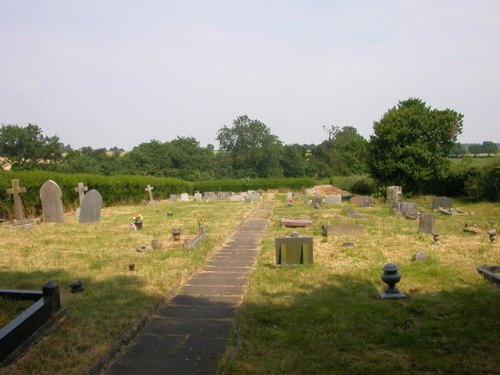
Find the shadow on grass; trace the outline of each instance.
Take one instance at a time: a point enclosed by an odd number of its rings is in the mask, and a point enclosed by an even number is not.
[[[407,292],[407,298],[399,300],[382,300],[378,298],[379,288],[369,280],[348,276],[330,275],[320,287],[298,277],[288,288],[275,291],[251,290],[244,306],[239,310],[237,318],[237,330],[230,353],[221,363],[220,374],[348,374],[416,373],[491,374],[498,373],[500,325],[499,318],[500,288],[485,281],[477,286],[467,286],[437,293]]]

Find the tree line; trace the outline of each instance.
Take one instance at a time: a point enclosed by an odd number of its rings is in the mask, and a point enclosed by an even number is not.
[[[76,150],[64,145],[57,136],[44,136],[42,131],[37,125],[31,124],[24,126],[5,124],[0,127],[0,157],[14,170],[46,170],[65,173],[88,173],[104,175],[143,175],[163,177],[174,177],[190,181],[213,179],[236,178],[302,177],[323,178],[364,174],[369,174],[381,185],[402,185],[408,192],[424,192],[433,181],[443,179],[449,169],[449,156],[465,148],[457,142],[457,137],[463,130],[463,115],[451,109],[440,110],[432,108],[419,98],[410,98],[400,102],[385,112],[373,125],[374,134],[367,140],[360,135],[354,127],[324,126],[327,138],[318,145],[283,144],[265,123],[245,115],[237,117],[230,126],[224,125],[218,130],[216,138],[220,146],[216,151],[212,145],[203,148],[195,138],[178,136],[175,140],[164,142],[155,139],[138,145],[128,152],[115,148],[111,150],[86,147]],[[487,141],[482,144],[481,150],[491,155],[497,152],[496,143]],[[468,149],[472,154],[476,149],[470,144]]]

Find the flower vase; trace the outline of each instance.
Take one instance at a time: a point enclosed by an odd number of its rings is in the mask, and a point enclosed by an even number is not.
[[[143,224],[142,222],[138,222],[133,224],[135,225],[137,230],[141,230],[143,225]]]

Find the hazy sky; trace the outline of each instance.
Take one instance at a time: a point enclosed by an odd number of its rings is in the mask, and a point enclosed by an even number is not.
[[[417,96],[436,109],[450,108],[464,114],[464,130],[459,142],[500,141],[500,1],[496,0],[376,0],[312,0],[254,1],[222,0],[198,1],[138,0],[134,1],[84,0],[0,0],[0,123],[23,125],[35,122],[47,136],[56,135],[65,143],[77,148],[84,146],[130,148],[153,139],[165,142],[180,136],[193,136],[204,146],[209,143],[218,147],[215,134],[224,125],[230,126],[235,118],[245,114],[264,123],[286,144],[321,143],[327,136],[322,126],[353,126],[367,139],[373,132],[373,123],[400,100]]]

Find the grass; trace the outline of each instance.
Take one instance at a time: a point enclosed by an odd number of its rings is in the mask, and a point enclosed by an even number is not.
[[[418,234],[418,222],[394,215],[387,204],[379,203],[373,208],[360,208],[356,211],[369,215],[367,219],[351,219],[344,216],[349,204],[344,203],[339,207],[322,207],[316,210],[298,200],[294,206],[287,207],[285,195],[277,195],[274,218],[263,242],[263,247],[252,275],[243,307],[239,310],[231,348],[219,366],[219,372],[226,374],[374,374],[396,373],[421,374],[447,373],[460,374],[497,374],[500,357],[498,342],[500,335],[499,311],[500,289],[482,278],[474,267],[483,264],[500,264],[500,244],[491,245],[487,235],[476,236],[463,232],[464,221],[475,222],[485,233],[495,221],[497,226],[500,219],[500,205],[491,203],[473,204],[455,201],[454,206],[474,212],[474,216],[437,216],[435,230],[441,234],[441,246],[432,246],[432,236]],[[314,265],[275,267],[274,237],[288,234],[294,229],[282,228],[279,223],[282,216],[303,216],[313,218],[314,226],[298,230],[301,234],[314,236]],[[401,268],[402,279],[398,286],[408,297],[401,300],[380,300],[377,293],[385,287],[380,278],[381,268],[385,263],[397,263]],[[355,238],[339,237],[321,237],[320,224],[348,221],[365,225],[367,235]],[[431,197],[419,197],[417,201],[419,210],[430,212]],[[423,251],[429,255],[427,262],[412,262],[412,255]],[[341,247],[346,240],[354,241],[355,247]]]
[[[50,335],[39,342],[17,363],[0,370],[0,374],[82,374],[95,364],[141,317],[160,298],[167,299],[176,293],[181,285],[204,264],[206,257],[224,241],[252,208],[242,202],[162,202],[157,206],[125,206],[103,209],[100,223],[78,224],[74,215],[66,215],[64,224],[37,224],[32,230],[20,231],[10,230],[7,224],[0,226],[0,288],[41,290],[41,286],[51,279],[58,282],[61,289],[62,306],[67,309],[67,318]],[[172,241],[170,232],[172,228],[180,228],[183,239],[196,237],[199,220],[204,220],[207,234],[203,241],[194,249],[183,249],[181,242]],[[0,322],[2,326],[26,306],[22,303],[0,300]],[[144,215],[144,228],[140,231],[129,231],[127,227],[135,211]],[[150,245],[152,239],[159,239],[165,248],[159,251],[136,252],[137,246]],[[81,279],[85,284],[85,291],[80,294],[71,294],[68,284]],[[131,263],[135,263],[135,271],[131,272],[127,266]],[[166,211],[172,211],[174,216],[166,217]]]

